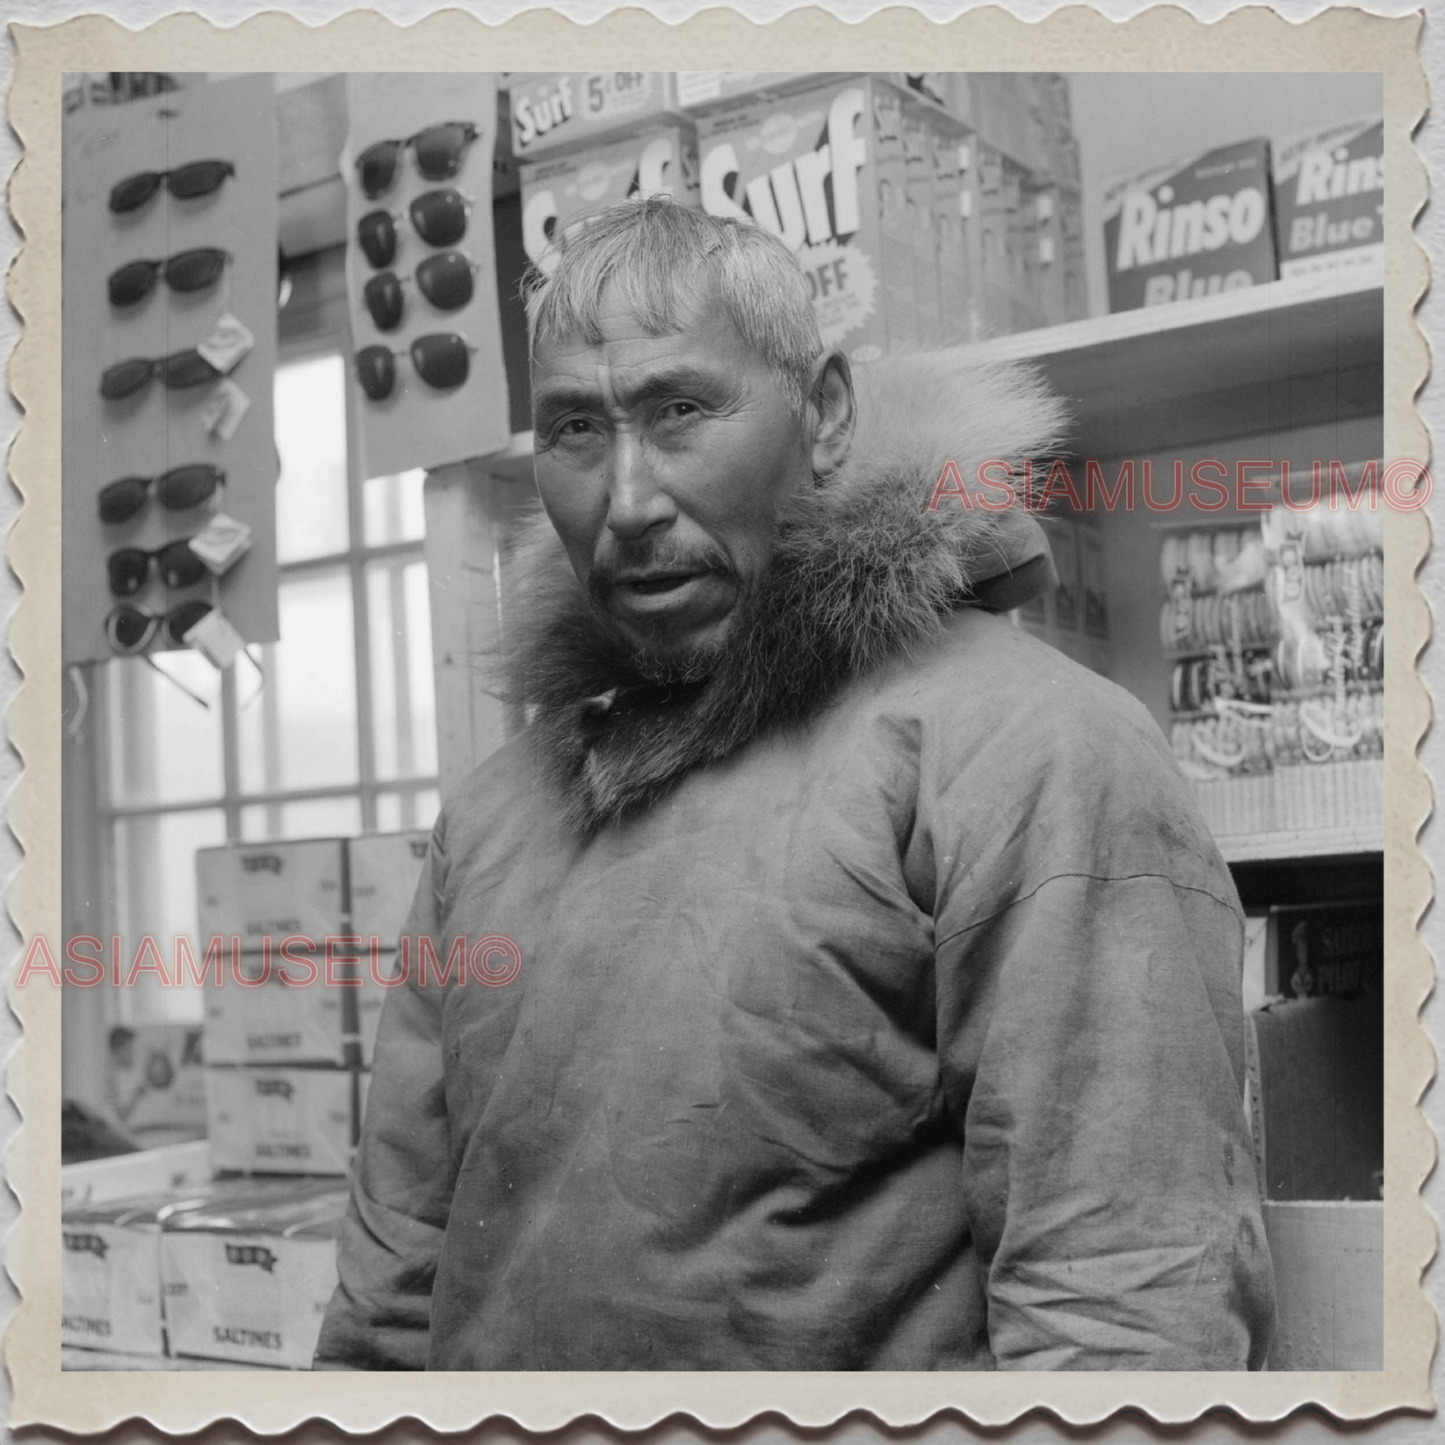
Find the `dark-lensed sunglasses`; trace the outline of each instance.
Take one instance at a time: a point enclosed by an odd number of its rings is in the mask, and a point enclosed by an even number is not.
[[[175,292],[186,293],[201,291],[215,283],[230,259],[229,253],[221,248],[202,247],[187,250],[161,260],[138,260],[125,264],[110,274],[107,283],[110,304],[119,307],[133,305],[150,293],[160,279]]]
[[[469,305],[474,293],[473,275],[477,265],[460,252],[448,251],[427,258],[416,267],[414,276],[417,287],[431,304],[443,311],[455,311]],[[391,331],[400,324],[404,310],[403,288],[410,281],[387,269],[370,278],[363,289],[363,300],[378,330]]]
[[[188,348],[161,358],[131,358],[111,366],[103,373],[100,386],[101,395],[108,399],[121,399],[138,392],[159,375],[167,389],[183,389],[195,387],[217,378],[222,374],[194,348]]]
[[[141,510],[150,495],[154,494],[160,506],[171,511],[187,510],[209,499],[226,480],[225,472],[212,463],[181,465],[153,478],[127,477],[108,483],[98,494],[100,520],[112,524],[127,521]]]
[[[430,126],[403,140],[383,140],[365,148],[356,161],[363,191],[368,198],[375,199],[389,189],[395,178],[399,158],[403,149],[412,148],[421,176],[430,181],[448,179],[458,174],[467,147],[478,138],[477,128],[469,122],[449,122]]]
[[[130,596],[140,591],[146,585],[153,562],[164,585],[169,588],[189,587],[202,580],[207,574],[205,563],[190,547],[188,539],[174,541],[154,550],[131,547],[120,548],[106,559],[110,591],[117,596]]]
[[[471,348],[462,336],[452,333],[436,333],[415,338],[408,347],[412,364],[423,381],[440,391],[460,386],[468,379]],[[373,401],[383,401],[392,393],[396,378],[395,357],[406,354],[378,344],[360,349],[355,358],[357,376],[364,392]]]
[[[212,603],[201,600],[191,600],[163,614],[150,613],[130,604],[119,604],[107,615],[105,626],[107,638],[113,650],[120,655],[133,655],[145,649],[163,628],[177,645],[183,644],[185,635],[212,610]]]
[[[113,185],[109,195],[109,208],[114,213],[124,213],[138,208],[151,198],[163,184],[174,197],[181,199],[199,198],[215,192],[227,178],[236,174],[234,165],[229,161],[203,160],[189,163],[171,170],[139,172]]]
[[[437,247],[453,246],[466,235],[471,200],[453,187],[424,193],[412,200],[407,212],[372,211],[361,217],[357,227],[358,243],[372,266],[378,269],[389,266],[395,257],[397,241],[396,222],[409,216],[413,227],[426,245]]]

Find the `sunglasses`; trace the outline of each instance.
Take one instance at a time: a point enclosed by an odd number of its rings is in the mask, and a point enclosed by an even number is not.
[[[207,575],[206,563],[189,547],[189,539],[183,539],[150,551],[136,547],[121,548],[107,558],[107,568],[110,590],[116,596],[130,596],[140,591],[146,585],[153,562],[164,585],[169,588],[182,588],[194,585]]]
[[[177,645],[183,644],[185,635],[212,610],[212,603],[193,599],[164,614],[149,613],[130,604],[120,604],[111,611],[105,622],[106,636],[113,650],[120,655],[133,655],[145,649],[162,628]]]
[[[464,338],[454,333],[437,333],[415,338],[409,348],[412,364],[423,381],[440,391],[461,386],[468,378],[470,349]],[[360,349],[355,358],[357,376],[364,392],[373,402],[386,399],[394,388],[396,376],[395,357],[405,354],[379,344]]]
[[[133,358],[114,364],[103,373],[100,386],[101,395],[108,399],[120,399],[139,392],[159,375],[167,389],[184,389],[196,387],[219,377],[222,373],[209,362],[194,348],[189,348],[157,359]]]
[[[172,170],[141,172],[126,178],[112,187],[109,196],[109,208],[114,213],[124,213],[136,209],[147,202],[164,183],[172,195],[180,199],[198,198],[216,192],[227,177],[236,175],[234,165],[229,161],[208,160],[192,162]]]
[[[424,193],[412,200],[407,212],[372,211],[361,217],[357,227],[358,243],[372,266],[377,269],[389,266],[395,257],[397,239],[395,223],[408,215],[414,228],[425,243],[436,248],[455,245],[466,234],[471,201],[453,187]]]
[[[174,291],[182,293],[196,292],[211,286],[220,276],[230,258],[229,253],[219,248],[203,247],[183,251],[163,260],[138,260],[125,264],[110,274],[107,282],[110,304],[119,307],[133,305],[150,293],[160,279]]]
[[[154,478],[126,477],[107,484],[98,494],[100,520],[112,524],[124,522],[138,513],[153,492],[162,508],[173,511],[185,510],[208,500],[226,479],[224,471],[212,464],[189,464],[174,468]]]
[[[363,191],[368,198],[375,199],[393,185],[400,153],[410,147],[414,152],[418,168],[424,178],[432,181],[452,178],[460,169],[466,148],[479,137],[476,127],[469,122],[449,122],[428,127],[403,140],[385,140],[371,145],[361,153],[356,162]]]
[[[476,265],[460,252],[449,251],[424,259],[415,269],[414,276],[418,289],[431,304],[444,311],[456,311],[469,304],[474,294],[473,275]],[[363,288],[363,300],[378,330],[391,331],[400,324],[404,309],[403,287],[408,281],[388,269],[372,277]]]

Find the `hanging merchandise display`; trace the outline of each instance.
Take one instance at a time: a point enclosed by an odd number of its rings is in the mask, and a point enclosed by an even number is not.
[[[202,648],[214,662],[277,636],[274,496],[277,464],[271,415],[276,353],[277,142],[273,82],[268,75],[211,81],[204,75],[180,75],[164,93],[68,114],[63,206],[71,219],[62,260],[66,365],[63,378],[63,656],[71,664],[200,645],[209,636],[236,638],[235,646]]]
[[[355,347],[351,373],[359,394],[361,470],[368,477],[456,462],[503,449],[510,436],[490,210],[497,115],[495,76],[488,74],[392,74],[348,76],[349,136],[340,161],[348,205],[348,296]]]

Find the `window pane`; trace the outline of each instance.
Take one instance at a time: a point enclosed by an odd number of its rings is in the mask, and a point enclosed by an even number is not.
[[[363,504],[365,543],[369,546],[423,538],[425,530],[423,504],[424,470],[418,469],[399,474],[368,479],[363,486]]]
[[[437,789],[427,789],[413,793],[382,793],[377,796],[377,830],[381,832],[395,832],[413,829],[430,829],[434,823],[440,806],[440,798]]]
[[[427,570],[422,560],[386,559],[369,563],[367,571],[376,774],[379,779],[428,776],[438,771]]]
[[[224,789],[219,671],[196,651],[184,650],[156,656],[154,669],[141,659],[118,659],[107,664],[105,682],[110,743],[110,789],[114,803],[147,805],[219,797]],[[181,688],[206,700],[210,707],[203,706]]]
[[[242,786],[248,792],[309,788],[358,780],[356,701],[351,599],[348,573],[340,569],[317,576],[284,581],[279,588],[280,642],[261,648],[265,682],[259,693],[237,712]]]
[[[186,934],[195,953],[198,934],[195,865],[196,850],[225,842],[225,821],[222,809],[203,810],[115,820],[113,838],[118,933],[121,940],[122,978],[128,976],[145,935],[154,939],[168,972],[174,961],[174,937]],[[123,990],[117,1011],[121,1022],[200,1021],[203,1012],[200,991],[192,987],[170,988],[154,973],[137,974],[134,986]]]
[[[251,805],[241,809],[241,835],[244,842],[255,842],[297,838],[354,836],[362,831],[360,799],[352,795],[305,800],[269,805]]]
[[[330,355],[278,367],[275,384],[275,425],[281,472],[276,491],[277,557],[282,562],[346,550],[348,543],[346,446],[345,367],[340,355]]]

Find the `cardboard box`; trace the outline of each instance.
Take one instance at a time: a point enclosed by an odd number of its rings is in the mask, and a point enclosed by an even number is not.
[[[209,1141],[201,1139],[95,1160],[90,1160],[61,1166],[61,1207],[63,1211],[168,1192],[192,1189],[210,1179],[213,1172]]]
[[[675,75],[678,104],[686,110],[707,109],[732,100],[764,94],[779,95],[811,88],[834,79],[841,79],[844,72],[738,72],[679,72]]]
[[[212,1158],[217,1169],[251,1173],[346,1174],[358,1139],[369,1074],[355,1069],[300,1068],[212,1067],[206,1072]]]
[[[1356,998],[1364,994],[1379,994],[1383,986],[1383,903],[1379,900],[1275,908],[1270,911],[1266,952],[1266,992],[1286,998],[1332,997]]]
[[[935,117],[931,135],[933,163],[932,201],[938,276],[938,297],[937,306],[939,339],[945,344],[973,341],[978,337],[980,324],[976,295],[976,224],[967,174],[971,153],[967,138],[943,117]]]
[[[204,1138],[206,1125],[202,1029],[186,1024],[139,1024],[130,1026],[118,1025],[109,1030],[107,1072],[112,1110],[138,1142],[156,1144],[177,1143]]]
[[[876,355],[895,337],[912,336],[917,314],[909,309],[913,275],[911,246],[894,247],[885,287],[882,218],[901,202],[906,208],[906,176],[897,124],[901,111],[901,93],[880,80],[858,77],[766,102],[736,102],[698,119],[702,205],[710,214],[752,219],[780,235],[797,255],[808,277],[823,343],[864,358]]]
[[[1214,149],[1181,163],[1173,163],[1111,182],[1105,189],[1103,207],[1110,310],[1119,311],[1240,289],[1276,279],[1276,269],[1269,183],[1269,143],[1262,138]]]
[[[298,1369],[309,1369],[325,1311],[337,1283],[336,1240],[348,1206],[349,1190],[333,1181],[309,1180],[241,1198],[215,1198],[209,1205],[164,1219],[160,1239],[160,1269],[172,1354]]]
[[[159,1264],[160,1210],[167,1201],[161,1196],[89,1206],[62,1214],[61,1293],[61,1344],[158,1358],[166,1353]]]
[[[665,194],[694,209],[699,203],[696,133],[689,122],[649,130],[610,144],[589,147],[585,152],[521,166],[523,246],[530,260],[548,272],[556,261],[551,248],[552,237],[591,213],[628,199]]]
[[[365,940],[376,936],[382,948],[394,948],[411,907],[430,844],[430,832],[424,829],[392,834],[368,834],[349,840],[349,858],[351,897],[351,931]]]
[[[217,1065],[276,1065],[281,1064],[370,1065],[385,990],[373,980],[367,959],[332,962],[335,985],[327,983],[324,955],[314,956],[315,978],[311,983],[286,983],[285,978],[302,979],[305,971],[289,965],[264,971],[263,959],[243,956],[242,973],[263,981],[252,987],[240,985],[233,976],[219,989],[208,980],[205,992],[205,1033],[207,1062]],[[390,961],[378,965],[386,975],[394,969]]]
[[[1268,1200],[1335,1199],[1375,1200],[1381,1197],[1383,1173],[1383,1018],[1381,998],[1377,993],[1350,1000],[1326,997],[1282,1000],[1245,1016],[1251,1124],[1263,1193]]]
[[[1290,137],[1275,144],[1273,180],[1280,276],[1288,277],[1364,267],[1383,268],[1384,198],[1383,123],[1377,118],[1339,124],[1326,130]]]
[[[202,849],[196,853],[199,921],[202,951],[211,938],[241,937],[243,951],[259,951],[267,938],[276,949],[286,937],[300,935],[323,945],[326,937],[343,934],[347,909],[345,842],[340,839],[320,839]]]
[[[543,72],[515,73],[508,79],[513,153],[518,161],[588,146],[655,119],[681,114],[674,72]]]
[[[904,98],[901,128],[905,167],[907,229],[912,251],[912,289],[918,341],[926,345],[938,345],[941,339],[937,230],[934,220],[934,167],[932,114],[925,104],[910,95]]]

